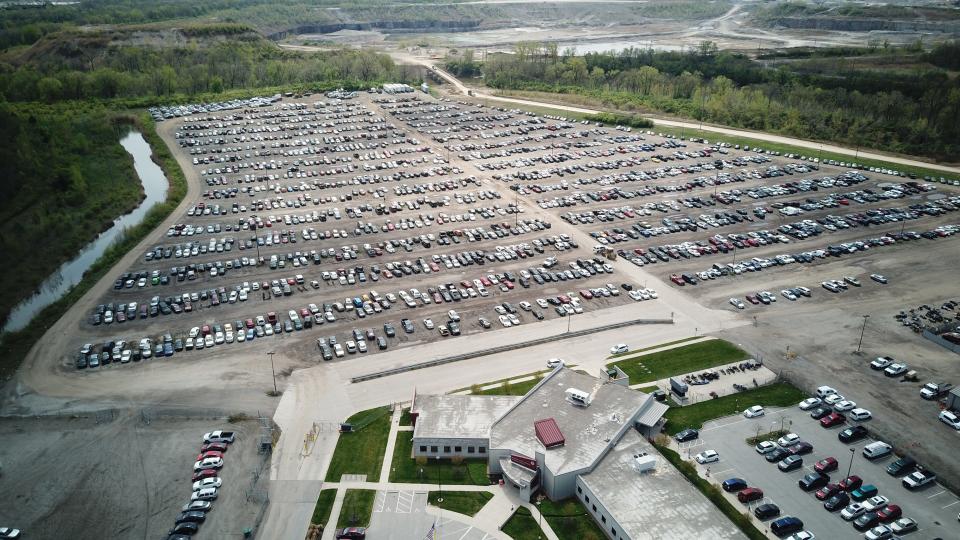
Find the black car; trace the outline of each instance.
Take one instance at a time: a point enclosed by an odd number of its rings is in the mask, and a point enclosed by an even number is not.
[[[680,432],[675,435],[675,440],[678,442],[685,442],[699,438],[699,432],[695,429],[689,428]]]
[[[914,459],[907,456],[903,456],[892,463],[886,468],[887,473],[893,476],[901,476],[913,472],[917,467],[917,463]]]
[[[768,503],[766,504],[762,504],[755,508],[754,513],[757,518],[762,520],[766,520],[780,515],[780,509],[776,504]]]
[[[787,449],[779,447],[765,454],[765,458],[769,463],[779,462],[790,454]]]
[[[824,508],[829,511],[832,512],[845,508],[850,502],[850,498],[847,492],[840,492],[829,498],[824,504]]]
[[[874,527],[880,523],[879,513],[875,511],[865,513],[859,517],[854,522],[854,528],[859,531],[864,531]]]
[[[789,452],[793,455],[804,455],[812,452],[813,448],[813,445],[807,442],[801,441],[789,447]]]
[[[391,337],[391,338],[396,336],[396,332],[394,328],[391,324],[387,323],[383,326],[386,337]]]
[[[205,512],[197,511],[186,511],[178,515],[176,519],[176,523],[193,522],[198,523],[202,523],[206,518]]]
[[[868,431],[866,427],[859,425],[851,427],[849,427],[838,433],[838,438],[841,442],[850,443],[857,441],[864,438],[868,435]]]
[[[191,536],[195,534],[199,531],[199,524],[195,522],[182,522],[177,524],[167,533],[170,535],[177,535],[175,534]]]
[[[814,472],[806,475],[798,481],[798,484],[801,489],[809,492],[820,488],[826,485],[830,481],[830,477],[828,475]]]
[[[818,420],[828,415],[833,412],[831,408],[827,407],[818,407],[812,410],[811,410],[810,414],[811,418]]]

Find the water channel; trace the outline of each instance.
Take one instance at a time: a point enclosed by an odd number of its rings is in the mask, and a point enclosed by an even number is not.
[[[139,206],[129,213],[117,218],[111,226],[85,247],[71,260],[63,264],[44,281],[34,295],[18,304],[12,311],[4,327],[3,332],[19,330],[27,326],[34,316],[47,306],[56,301],[72,287],[80,282],[84,273],[103,253],[108,247],[118,240],[124,230],[140,223],[150,208],[164,201],[169,187],[169,183],[161,168],[151,160],[152,150],[140,132],[130,130],[119,142],[134,159],[134,168],[143,186],[146,196]]]

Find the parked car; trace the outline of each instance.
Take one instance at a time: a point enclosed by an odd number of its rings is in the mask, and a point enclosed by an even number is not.
[[[822,487],[829,483],[830,477],[825,474],[814,472],[806,475],[798,481],[798,486],[804,491],[812,491]]]
[[[765,414],[764,407],[757,405],[750,407],[744,411],[743,415],[747,418],[754,418],[762,416]]]
[[[366,528],[362,527],[348,527],[335,530],[335,540],[365,540]]]
[[[813,469],[817,472],[824,473],[832,472],[838,468],[838,462],[836,458],[832,457],[827,457],[816,462]]]
[[[775,504],[771,503],[767,503],[757,506],[754,510],[754,514],[758,519],[762,520],[766,520],[780,515],[780,511],[779,507]]]
[[[209,443],[217,442],[228,443],[233,443],[236,437],[235,432],[229,431],[222,431],[218,430],[205,434],[203,438],[204,442]]]
[[[721,485],[724,491],[731,492],[738,492],[748,487],[747,482],[743,479],[734,477],[723,481]]]
[[[904,455],[886,467],[886,472],[893,476],[899,476],[910,473],[917,467],[917,463],[914,459]]]
[[[696,455],[695,459],[698,463],[703,464],[711,463],[719,461],[719,454],[714,450],[706,450]]]
[[[675,435],[675,440],[678,442],[685,442],[697,439],[699,435],[698,430],[690,428],[681,431]]]
[[[791,516],[781,518],[775,521],[771,524],[771,532],[778,536],[784,536],[798,531],[803,529],[803,522],[798,518]]]
[[[839,482],[839,487],[843,490],[848,492],[858,488],[863,484],[862,478],[856,475],[850,475]]]
[[[864,426],[857,425],[845,429],[838,433],[838,438],[840,441],[848,444],[864,438],[868,435],[868,431]]]
[[[824,508],[830,512],[834,512],[845,507],[849,504],[850,498],[846,492],[840,492],[827,499],[824,503]]]
[[[856,501],[863,501],[871,497],[875,496],[878,492],[878,488],[871,484],[866,484],[850,492],[851,498]]]
[[[842,424],[845,420],[845,415],[835,412],[831,412],[826,416],[820,419],[820,423],[822,427],[827,428]]]
[[[778,463],[778,468],[783,472],[788,472],[799,468],[803,465],[803,460],[801,456],[795,455],[789,455]]]

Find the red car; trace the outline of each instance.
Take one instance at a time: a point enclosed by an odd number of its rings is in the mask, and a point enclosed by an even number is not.
[[[822,427],[827,428],[842,424],[845,422],[845,415],[835,412],[833,412],[828,415],[820,419],[820,423]]]
[[[754,295],[746,295],[745,297],[747,301],[748,301],[752,304],[756,305],[760,303],[756,296]]]
[[[247,319],[245,322],[245,324],[248,329],[252,329],[255,325],[253,319]]]
[[[887,523],[895,520],[900,518],[902,514],[902,509],[897,505],[888,505],[883,509],[878,512],[878,517],[882,523]]]
[[[839,487],[845,491],[851,491],[860,487],[863,483],[862,479],[858,476],[852,475],[839,482]]]
[[[593,294],[588,290],[583,290],[579,291],[579,293],[583,299],[591,299],[593,298]]]
[[[198,456],[195,461],[202,461],[203,459],[211,457],[222,458],[224,457],[222,452],[216,451],[208,451],[206,452],[201,452]]]
[[[672,274],[670,277],[670,280],[679,286],[684,286],[685,282],[684,281],[680,276],[676,274]]]
[[[212,451],[219,452],[226,452],[229,446],[225,443],[218,443],[208,443],[203,445],[200,450],[202,454],[203,453]]]
[[[761,489],[753,487],[749,487],[738,492],[737,496],[738,500],[742,503],[747,503],[753,501],[762,499],[764,496],[763,492]]]
[[[337,529],[335,533],[335,538],[338,540],[365,540],[365,527],[349,527],[347,528]]]
[[[816,498],[823,501],[828,499],[832,497],[841,491],[841,489],[839,485],[835,483],[830,483],[825,486],[816,492]]]
[[[836,470],[838,467],[838,461],[833,457],[827,457],[817,462],[814,466],[815,471],[819,473],[827,473]]]
[[[212,468],[210,469],[205,469],[198,471],[194,472],[191,482],[195,482],[209,477],[215,477],[219,475],[219,470]]]

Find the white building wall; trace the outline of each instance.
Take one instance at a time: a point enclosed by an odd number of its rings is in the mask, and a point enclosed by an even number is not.
[[[466,459],[488,459],[489,438],[413,438],[413,458],[422,456],[448,458],[460,456]],[[472,447],[473,452],[469,452]]]
[[[609,539],[623,540],[632,538],[624,531],[622,526],[617,522],[603,504],[585,484],[579,475],[576,475],[575,490],[574,496],[576,496],[584,506],[588,514],[590,514]]]

